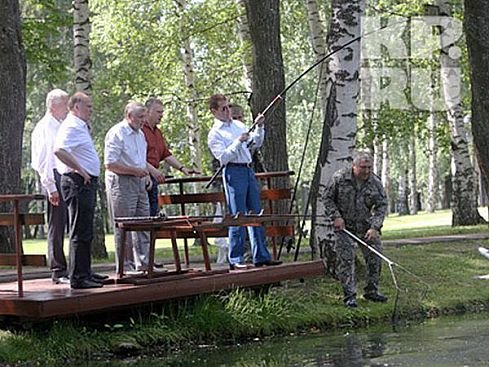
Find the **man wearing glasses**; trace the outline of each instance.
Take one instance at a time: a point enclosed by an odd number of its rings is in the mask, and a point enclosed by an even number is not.
[[[221,94],[215,94],[209,98],[209,109],[215,118],[214,123],[208,136],[208,146],[214,156],[224,168],[222,177],[229,213],[234,216],[238,213],[261,212],[259,184],[251,167],[252,160],[250,147],[258,148],[263,144],[265,132],[264,127],[264,115],[258,115],[256,119],[257,128],[250,133],[242,122],[231,119],[229,106],[227,98]],[[265,231],[263,226],[247,227],[251,245],[253,262],[256,267],[279,265],[280,261],[272,260],[265,241]],[[231,270],[248,268],[244,263],[245,238],[246,232],[244,227],[229,227],[229,252],[228,256]]]

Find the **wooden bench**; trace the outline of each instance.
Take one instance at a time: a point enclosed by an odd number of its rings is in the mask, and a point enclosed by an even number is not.
[[[222,203],[224,208],[223,212],[226,213],[225,206],[225,195],[223,191],[205,192],[196,193],[190,192],[198,184],[204,184],[208,182],[211,177],[185,177],[166,179],[163,189],[167,191],[176,191],[176,193],[170,194],[164,194],[159,196],[159,206],[164,209],[173,206],[176,211],[175,215],[179,215],[183,216],[191,214],[193,209],[198,205],[206,204],[211,207],[208,211],[212,217],[213,211],[212,204],[218,203]],[[287,179],[295,173],[292,171],[285,172],[277,172],[257,173],[256,176],[262,186],[261,194],[262,206],[265,214],[270,216],[284,214],[286,213],[278,213],[277,206],[277,202],[290,200],[291,196],[291,192],[290,188],[273,188],[274,179],[280,178]],[[291,220],[283,224],[284,220],[280,221],[269,220],[266,224],[265,229],[266,237],[271,238],[272,242],[272,258],[277,259],[277,237],[290,237],[294,236],[294,225]],[[188,239],[199,237],[191,231],[187,232],[181,231],[178,238],[184,238],[184,253],[186,266],[189,266]],[[207,237],[211,237],[215,238],[228,236],[228,229],[216,224],[216,229],[209,232]],[[215,180],[220,182],[221,176]]]
[[[23,281],[22,266],[47,266],[45,255],[27,255],[23,254],[22,237],[22,225],[35,225],[44,224],[44,214],[40,213],[20,213],[20,202],[29,202],[33,200],[43,200],[46,198],[42,195],[0,194],[0,202],[9,202],[12,206],[12,212],[6,213],[0,213],[0,226],[10,226],[14,227],[15,233],[15,253],[0,253],[0,265],[7,265],[16,266],[17,275],[18,291],[19,297],[23,297]]]

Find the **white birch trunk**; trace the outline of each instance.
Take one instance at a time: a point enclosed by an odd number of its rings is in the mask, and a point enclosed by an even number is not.
[[[453,58],[449,56],[449,49],[455,45],[450,43],[441,49],[441,80],[443,88],[446,108],[451,130],[452,172],[452,226],[467,225],[473,225],[481,223],[482,219],[478,212],[477,205],[477,190],[474,175],[474,169],[472,165],[471,160],[466,130],[464,124],[464,117],[461,102],[461,68],[458,58]],[[438,4],[441,16],[446,16],[448,20],[451,15],[451,6],[449,0],[438,0]],[[447,33],[451,28],[452,24],[447,24]]]
[[[89,5],[88,0],[73,0],[73,18],[74,52],[75,84],[77,91],[81,91],[91,96],[91,64],[89,46],[90,23],[89,20]]]
[[[237,23],[238,25],[238,32],[240,40],[242,51],[242,59],[244,75],[244,82],[246,90],[250,92],[252,91],[253,70],[253,66],[251,48],[251,40],[248,21],[246,13],[246,9],[245,0],[235,0],[238,11]]]
[[[427,196],[425,204],[426,204],[426,211],[430,213],[434,213],[436,206],[436,200],[438,183],[437,182],[438,178],[437,169],[437,157],[438,145],[436,137],[437,117],[433,110],[432,110],[428,119],[428,133],[429,137],[428,148],[428,161],[429,159]],[[431,90],[430,97],[433,101],[434,95],[433,97],[434,92],[432,88]]]
[[[313,51],[316,56],[316,61],[318,61],[324,57],[327,51],[326,42],[327,37],[326,36],[325,27],[322,22],[318,7],[316,0],[305,0],[308,17],[308,21],[310,33],[310,39]],[[322,109],[322,117],[324,118],[328,95],[328,78],[327,63],[323,62],[318,68],[319,88],[320,98]]]
[[[390,196],[391,190],[390,167],[390,160],[388,148],[388,139],[386,135],[383,135],[382,142],[382,165],[381,178],[385,191],[387,198],[388,206],[387,213],[390,213],[392,209],[391,206],[391,200]]]
[[[318,254],[326,253],[322,249],[331,247],[334,236],[331,219],[325,217],[326,209],[323,204],[322,195],[324,188],[334,172],[351,164],[352,157],[355,146],[355,141],[357,126],[358,101],[360,86],[359,74],[360,64],[360,42],[355,42],[330,57],[328,67],[328,77],[329,93],[325,110],[326,114],[324,123],[329,125],[330,129],[329,145],[323,136],[323,145],[327,144],[327,154],[318,160],[315,179],[319,182],[318,194],[314,204],[317,216],[313,225],[314,235],[313,242],[314,246],[313,253]],[[361,31],[360,23],[365,4],[364,0],[353,0],[349,1],[333,0],[331,28],[329,35],[329,49],[334,50],[339,48],[349,41],[359,36]]]
[[[409,163],[408,161],[409,167],[409,214],[416,215],[418,211],[417,201],[418,202],[417,194],[418,196],[417,189],[416,160],[415,129],[413,131],[410,137],[409,146]]]
[[[189,134],[189,147],[192,167],[196,168],[200,171],[202,171],[201,163],[202,161],[202,155],[200,137],[200,124],[199,126],[196,107],[197,93],[195,87],[195,81],[193,63],[193,50],[192,50],[190,38],[184,36],[184,38],[180,40],[180,53],[185,82],[187,90],[188,100],[186,103],[186,109],[188,124],[187,126]],[[182,12],[184,11],[187,5],[187,0],[175,0]]]

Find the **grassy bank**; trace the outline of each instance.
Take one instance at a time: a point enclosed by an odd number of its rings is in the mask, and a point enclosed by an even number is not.
[[[226,294],[207,296],[167,305],[150,313],[139,313],[125,319],[99,322],[66,321],[54,323],[37,330],[25,331],[0,331],[0,361],[11,363],[18,361],[35,361],[42,365],[52,365],[74,359],[106,359],[120,353],[148,353],[158,348],[165,351],[186,348],[198,344],[218,344],[239,341],[250,338],[284,334],[321,329],[326,330],[342,327],[361,327],[379,323],[390,323],[396,292],[388,267],[384,267],[382,279],[382,291],[391,298],[387,304],[375,304],[359,299],[359,308],[352,310],[342,307],[340,286],[328,277],[312,280],[288,282],[260,295],[250,291],[234,291]],[[481,245],[489,246],[487,241],[465,241],[458,243],[421,245],[385,249],[385,255],[417,275],[419,279],[398,268],[394,270],[401,289],[398,304],[398,314],[402,320],[462,312],[477,312],[486,310],[489,305],[488,281],[474,279],[474,276],[489,273],[489,262],[478,254],[477,247]]]

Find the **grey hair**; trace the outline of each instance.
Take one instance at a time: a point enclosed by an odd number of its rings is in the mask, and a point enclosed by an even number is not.
[[[146,108],[142,103],[138,102],[130,101],[126,106],[124,112],[124,116],[126,117],[131,115],[135,112],[141,110],[145,110]]]
[[[367,151],[358,151],[354,154],[353,159],[353,165],[357,165],[362,161],[366,161],[373,162],[373,156]]]
[[[67,100],[69,96],[68,93],[63,90],[59,89],[53,89],[47,94],[46,99],[46,106],[48,110],[55,104],[60,101],[64,99]]]

